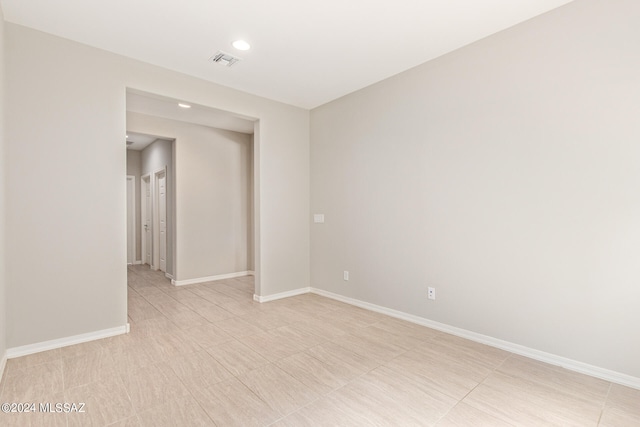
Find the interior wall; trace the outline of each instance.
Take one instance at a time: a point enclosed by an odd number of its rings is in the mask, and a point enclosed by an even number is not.
[[[5,127],[4,104],[5,71],[4,54],[5,35],[3,11],[0,4],[0,365],[2,364],[6,349],[6,331],[7,327],[6,304],[6,294],[5,247],[5,177],[6,166],[5,161]],[[0,375],[2,375],[2,370],[0,366]]]
[[[141,153],[141,176],[150,175],[152,189],[155,193],[154,184],[154,173],[166,166],[166,191],[167,213],[167,227],[166,231],[167,241],[167,246],[166,273],[174,277],[175,272],[174,262],[175,256],[175,245],[174,224],[175,220],[173,207],[175,202],[175,165],[173,157],[173,142],[171,141],[158,139],[143,149]]]
[[[261,129],[259,159],[261,207],[258,225],[261,259],[257,274],[262,296],[309,286],[309,111],[261,98],[10,23],[5,23],[6,117],[6,171],[7,177],[6,242],[13,249],[6,255],[8,283],[8,347],[12,348],[126,325],[126,187],[123,182],[126,171],[126,154],[122,144],[126,128],[126,87],[260,119]],[[47,213],[45,222],[41,213],[44,206]]]
[[[255,234],[254,227],[255,217],[254,200],[255,196],[254,181],[255,178],[254,173],[254,150],[255,138],[253,134],[251,134],[249,143],[248,166],[248,174],[249,176],[247,198],[248,213],[247,222],[247,249],[248,253],[247,266],[248,270],[254,272],[255,270]]]
[[[312,286],[628,375],[640,378],[640,341],[638,337],[640,289],[640,143],[640,58],[636,41],[640,39],[640,2],[633,0],[600,1],[584,0],[575,2],[316,109],[311,114],[311,177],[312,213],[325,213],[327,222],[312,226],[311,268]],[[427,300],[427,287],[436,287],[436,301]],[[341,278],[344,269],[351,272],[348,283]]]
[[[178,266],[176,280],[188,280],[246,271],[250,269],[251,258],[248,243],[251,238],[249,224],[249,200],[252,186],[250,169],[251,147],[251,135],[135,113],[127,112],[127,126],[130,131],[175,137],[176,229],[176,258]],[[145,154],[156,142],[143,151],[143,174],[146,169],[145,164]]]
[[[142,261],[142,243],[141,239],[142,233],[141,214],[141,178],[142,162],[141,151],[128,149],[126,151],[126,175],[135,177],[135,214],[136,218],[135,223],[135,229],[136,252],[135,261]]]

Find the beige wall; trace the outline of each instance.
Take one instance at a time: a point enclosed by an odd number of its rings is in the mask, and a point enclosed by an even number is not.
[[[217,129],[188,123],[128,112],[127,117],[127,126],[130,131],[175,137],[176,229],[176,280],[187,280],[245,271],[249,269],[250,262],[248,243],[250,239],[249,216],[251,135]],[[145,149],[143,153],[143,174],[145,169]]]
[[[640,94],[640,57],[638,53],[640,2],[633,0],[602,1],[581,0],[311,111],[311,172],[312,213],[325,213],[326,224],[313,224],[311,255],[312,286],[640,378],[640,285]],[[436,287],[436,301],[427,300],[427,286]],[[342,280],[343,269],[351,272],[349,283]]]
[[[141,246],[142,248],[141,235],[141,218],[140,214],[141,210],[141,182],[140,180],[142,175],[141,171],[142,165],[141,151],[126,149],[126,175],[135,177],[135,214],[136,218],[135,223],[135,230],[136,250],[135,261],[141,261],[142,257]]]
[[[4,100],[5,75],[4,48],[5,35],[4,24],[4,18],[1,6],[0,7],[0,365],[5,355],[6,345],[6,323],[7,319],[5,298],[6,290],[5,249],[5,172],[6,168],[5,159],[5,141]]]
[[[8,348],[126,325],[126,186],[122,184],[126,171],[126,156],[122,141],[126,128],[125,99],[127,87],[199,104],[259,119],[261,132],[257,144],[260,215],[257,219],[261,257],[258,270],[259,294],[267,295],[309,286],[309,112],[220,86],[16,25],[5,23],[6,47],[6,106],[7,173],[6,240],[12,251],[6,254],[8,283]]]
[[[254,202],[255,193],[254,188],[254,134],[250,135],[248,176],[249,176],[247,200],[248,211],[247,238],[247,248],[248,254],[247,267],[249,271],[255,271],[255,236],[254,225],[255,221]]]

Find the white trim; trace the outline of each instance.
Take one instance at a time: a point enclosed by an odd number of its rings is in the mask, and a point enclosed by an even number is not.
[[[136,260],[134,263],[134,265],[142,265],[142,260]]]
[[[165,272],[165,277],[171,280],[175,279],[174,278],[174,276],[170,274]]]
[[[165,183],[165,222],[166,220],[167,210],[168,206],[167,201],[168,198],[167,193],[168,190],[167,185],[168,181],[167,172],[167,167],[166,165],[153,172],[152,197],[152,260],[151,269],[156,271],[160,270],[160,231],[159,214],[160,210],[159,181],[164,175]],[[165,227],[165,233],[164,244],[166,253],[168,244],[167,233],[168,227]],[[165,270],[166,268],[166,258],[165,260]]]
[[[249,270],[248,272],[247,270],[247,275],[250,276],[255,276],[255,271]]]
[[[127,231],[127,249],[128,249],[130,234],[132,234],[132,247],[133,245],[132,251],[133,253],[132,258],[132,262],[127,264],[130,265],[135,264],[135,259],[137,255],[137,245],[136,222],[137,218],[136,213],[136,175],[126,175],[127,183],[127,188],[129,185],[129,181],[132,181],[131,189],[132,193],[133,203],[131,214],[132,229]],[[128,213],[130,200],[127,196],[127,215]],[[129,261],[129,256],[127,256],[127,261]]]
[[[10,359],[36,353],[59,348],[91,341],[114,336],[129,333],[130,327],[128,323],[122,326],[73,336],[17,347],[7,349],[5,358]]]
[[[260,303],[262,303],[276,300],[291,297],[308,293],[311,291],[311,287],[306,287],[280,293],[264,296],[259,296],[254,293],[254,300]]]
[[[141,175],[140,182],[141,188],[140,195],[141,205],[140,214],[142,231],[141,229],[141,255],[142,257],[141,264],[147,264],[151,265],[153,261],[147,258],[147,254],[148,250],[146,242],[146,235],[147,231],[145,225],[148,227],[152,227],[153,222],[151,217],[151,224],[147,224],[147,206],[146,193],[148,189],[151,200],[150,213],[151,215],[153,210],[152,208],[153,204],[151,184],[151,178],[150,174]],[[152,249],[152,243],[151,246],[151,251]],[[151,241],[153,241],[152,237]]]
[[[467,330],[388,308],[369,303],[316,288],[309,288],[310,292],[369,310],[387,315],[444,332],[530,358],[561,367],[566,369],[637,389],[640,389],[640,378],[617,372],[541,351]]]
[[[247,271],[240,272],[218,275],[191,279],[181,280],[176,280],[172,279],[171,283],[176,286],[182,286],[187,285],[207,282],[219,280],[246,276],[250,275],[248,270]]]

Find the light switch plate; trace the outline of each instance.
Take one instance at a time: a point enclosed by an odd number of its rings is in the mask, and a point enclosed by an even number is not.
[[[324,223],[325,221],[324,214],[315,214],[313,215],[314,221],[314,223]]]

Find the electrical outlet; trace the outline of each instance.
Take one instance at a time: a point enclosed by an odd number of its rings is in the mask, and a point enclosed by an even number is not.
[[[349,271],[344,271],[343,274],[343,279],[344,281],[348,281],[349,279]]]
[[[437,299],[436,298],[435,293],[435,288],[431,287],[428,287],[428,299],[433,300]]]

